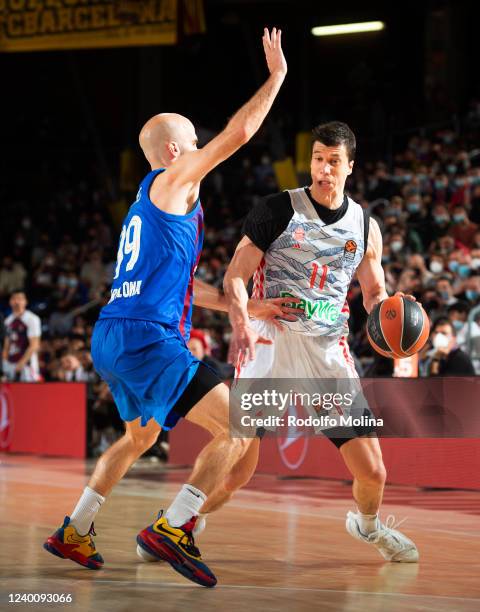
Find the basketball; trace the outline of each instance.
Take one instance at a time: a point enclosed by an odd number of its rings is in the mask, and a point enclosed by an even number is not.
[[[370,344],[377,352],[386,357],[397,358],[403,358],[413,355],[423,348],[429,336],[430,325],[428,317],[421,305],[402,296],[393,296],[376,305],[369,315],[367,322],[367,333]]]

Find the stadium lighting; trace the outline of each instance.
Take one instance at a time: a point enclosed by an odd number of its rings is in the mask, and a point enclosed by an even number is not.
[[[370,22],[363,22],[355,23],[313,27],[311,31],[314,36],[329,36],[345,34],[351,34],[368,32],[379,31],[383,30],[385,27],[385,23],[381,21],[372,21]]]

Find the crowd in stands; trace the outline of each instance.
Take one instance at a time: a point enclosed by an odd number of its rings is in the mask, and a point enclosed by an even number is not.
[[[413,294],[424,306],[432,321],[443,318],[455,339],[453,345],[469,352],[471,336],[480,336],[480,327],[475,323],[467,324],[468,315],[480,301],[480,150],[474,144],[479,142],[480,109],[478,104],[469,117],[468,130],[442,129],[428,137],[413,135],[404,150],[395,156],[391,168],[383,162],[363,163],[359,160],[346,187],[352,198],[368,209],[380,225],[384,242],[382,259],[389,294],[397,290]],[[114,226],[107,207],[108,198],[101,188],[92,188],[84,182],[74,182],[40,206],[34,201],[21,201],[10,207],[8,217],[3,221],[0,269],[0,311],[9,314],[9,295],[24,288],[29,304],[28,308],[42,318],[42,328],[39,361],[41,379],[47,381],[85,381],[100,384],[93,368],[89,350],[92,328],[101,308],[109,300],[109,286],[115,264],[118,230]],[[242,218],[260,198],[278,189],[271,161],[267,155],[248,156],[248,151],[213,172],[204,182],[201,195],[206,217],[206,229],[203,255],[197,270],[198,278],[219,287],[241,232]],[[385,361],[373,354],[365,335],[366,318],[358,282],[354,281],[349,291],[351,346],[365,375],[388,373]],[[226,315],[195,308],[193,323],[202,334],[194,338],[203,353],[218,361],[225,361],[230,331]],[[426,360],[434,349],[431,343],[422,357]],[[100,398],[104,392],[100,385],[96,391]]]

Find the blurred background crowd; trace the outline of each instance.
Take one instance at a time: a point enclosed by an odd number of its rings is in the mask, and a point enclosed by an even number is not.
[[[380,224],[384,242],[382,261],[385,270],[388,293],[399,291],[412,294],[423,304],[433,323],[443,318],[451,344],[437,347],[432,341],[422,355],[423,362],[432,354],[432,350],[460,349],[469,356],[476,370],[480,374],[480,364],[475,352],[475,340],[480,334],[475,307],[480,304],[480,149],[475,146],[480,140],[480,102],[471,104],[470,113],[458,127],[439,130],[430,135],[415,134],[409,138],[404,148],[396,153],[390,166],[380,160],[357,165],[348,185],[349,196],[368,209]],[[40,316],[42,328],[39,356],[40,379],[46,381],[77,381],[98,383],[89,351],[93,325],[101,308],[108,300],[116,253],[117,229],[106,204],[107,194],[81,180],[52,195],[48,205],[37,208],[34,201],[16,202],[8,217],[0,269],[0,310],[7,316],[12,291],[24,290],[29,303],[28,309]],[[257,148],[216,170],[206,180],[201,191],[206,218],[206,229],[203,255],[197,270],[197,277],[221,289],[224,274],[239,238],[244,216],[262,197],[279,189],[269,154]],[[195,331],[192,346],[199,356],[214,359],[226,377],[231,372],[220,363],[225,361],[230,331],[226,315],[197,308],[193,318]],[[366,316],[358,283],[354,279],[348,295],[351,310],[350,343],[362,375],[389,375],[392,363],[373,354],[365,335]],[[423,374],[432,374],[428,367]]]

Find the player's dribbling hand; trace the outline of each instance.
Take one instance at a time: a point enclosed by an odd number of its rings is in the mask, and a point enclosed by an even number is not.
[[[277,73],[285,75],[287,71],[287,65],[281,46],[281,31],[274,28],[269,32],[268,28],[264,28],[264,33],[262,40],[266,58],[268,68],[271,74]]]
[[[253,329],[249,325],[243,324],[241,325],[237,325],[232,328],[232,333],[228,355],[228,362],[238,367],[238,366],[243,367],[251,360],[255,359],[255,344],[272,344],[272,340],[270,340],[261,336]]]
[[[394,295],[400,297],[404,297],[409,300],[412,301],[417,301],[415,297],[416,296],[414,296],[410,294],[406,294],[400,291],[396,291]],[[421,305],[420,301],[419,304]]]
[[[284,332],[284,327],[281,323],[280,320],[297,321],[297,317],[298,309],[285,304],[300,303],[300,298],[284,297],[261,299],[250,299],[248,303],[248,314],[255,319],[270,321],[276,327]]]

